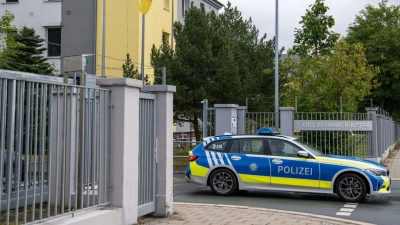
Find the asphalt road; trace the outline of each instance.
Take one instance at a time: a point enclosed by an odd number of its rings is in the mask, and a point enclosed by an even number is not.
[[[345,206],[345,202],[340,201],[335,194],[329,195],[286,192],[260,191],[241,191],[232,196],[224,197],[214,195],[209,187],[205,187],[198,185],[186,182],[183,174],[174,174],[174,202],[180,202],[218,204],[236,205],[257,207],[282,210],[310,213],[335,217],[382,225],[396,225],[400,224],[400,181],[393,181],[391,187],[392,193],[381,197],[366,198],[363,202],[349,206],[347,204],[346,208],[352,207],[354,210],[351,212],[344,212],[340,210]]]

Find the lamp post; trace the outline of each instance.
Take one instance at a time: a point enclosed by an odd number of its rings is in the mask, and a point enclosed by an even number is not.
[[[279,58],[278,50],[279,52],[278,45],[278,0],[276,0],[276,9],[275,28],[275,126],[278,130],[279,124],[279,59],[278,56]]]

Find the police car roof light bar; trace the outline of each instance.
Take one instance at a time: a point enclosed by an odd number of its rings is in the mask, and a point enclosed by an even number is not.
[[[262,127],[264,128],[260,128],[257,132],[258,135],[279,135],[280,133],[276,128],[272,127]]]

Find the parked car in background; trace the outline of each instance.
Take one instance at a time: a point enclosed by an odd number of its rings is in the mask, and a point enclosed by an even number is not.
[[[387,194],[391,192],[390,188],[391,180],[389,170],[377,163],[359,158],[335,155],[326,155],[311,147],[294,137],[275,134],[272,129],[259,129],[258,135],[228,135],[206,138],[203,143],[199,145],[189,152],[189,163],[185,172],[186,181],[209,186],[215,194],[224,196],[233,194],[237,190],[267,190],[316,193],[336,193],[340,199],[346,202],[361,202],[367,194],[374,195]]]

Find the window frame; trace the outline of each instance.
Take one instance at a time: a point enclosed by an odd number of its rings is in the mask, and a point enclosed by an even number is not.
[[[47,57],[53,58],[54,57],[56,58],[61,57],[61,35],[61,27],[47,27]],[[50,40],[50,30],[54,30],[58,29],[60,33],[59,39],[60,45],[54,45],[49,42],[55,43],[57,42]],[[54,51],[54,48],[59,48],[58,52],[60,53],[57,55],[50,54]]]
[[[205,146],[204,146],[203,150],[219,152],[225,152],[229,151],[231,147],[232,139],[218,139],[220,140],[216,140],[211,142]],[[227,143],[224,148],[223,150],[213,149],[208,147],[218,142],[227,142]]]

